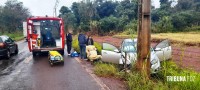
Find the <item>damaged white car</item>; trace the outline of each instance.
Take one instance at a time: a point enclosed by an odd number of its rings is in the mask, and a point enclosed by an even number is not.
[[[125,51],[127,54],[126,60],[127,58],[126,64],[130,65],[131,63],[135,63],[137,59],[137,39],[124,39],[121,44],[120,49],[116,48],[115,46],[108,43],[103,43],[102,50],[102,61],[107,62],[118,64],[125,64]],[[155,48],[151,48],[151,57],[150,61],[151,65],[151,73],[156,73],[160,68],[160,61],[167,60],[171,58],[171,56],[172,52],[171,47],[168,40],[165,40],[158,44],[157,44]]]

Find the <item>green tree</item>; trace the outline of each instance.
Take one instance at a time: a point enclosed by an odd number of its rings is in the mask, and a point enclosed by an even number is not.
[[[71,29],[75,30],[73,29],[76,28],[76,20],[75,16],[68,7],[62,6],[60,10],[58,11],[60,12],[59,17],[62,17],[64,21],[65,26],[65,30]]]
[[[3,31],[4,28],[3,17],[2,13],[3,15],[3,6],[0,6],[0,32],[4,33],[4,29]]]
[[[116,10],[117,14],[117,17],[121,17],[128,16],[129,20],[137,19],[137,15],[138,11],[137,12],[138,8],[138,1],[136,0],[131,0],[133,1],[129,0],[125,0],[121,1],[119,5],[118,4],[116,8],[117,12]]]
[[[157,27],[158,30],[156,31],[154,31],[159,33],[168,32],[172,32],[173,28],[172,22],[170,17],[169,16],[165,16],[161,18],[161,19],[157,24],[158,29]]]
[[[75,2],[74,2],[71,7],[71,9],[73,13],[74,14],[77,21],[76,22],[77,25],[80,25],[80,17],[79,10],[80,4]]]
[[[1,7],[0,19],[1,23],[0,22],[1,26],[0,24],[1,27],[0,28],[5,31],[11,33],[11,32],[15,32],[18,29],[22,29],[22,22],[26,20],[26,18],[30,16],[30,13],[28,9],[24,7],[22,2],[18,2],[17,0],[8,0],[5,4],[5,6],[3,7]]]
[[[71,12],[71,11],[68,7],[64,6],[63,5],[59,11],[61,15],[63,15]]]
[[[162,5],[168,3],[169,0],[160,0],[160,4]]]
[[[66,24],[67,24],[66,27],[72,27],[75,29],[83,29],[84,31],[88,31],[96,33],[100,33],[117,32],[126,30],[130,30],[134,25],[134,30],[137,25],[138,24],[134,22],[132,27],[129,27],[132,25],[130,25],[133,21],[137,21],[138,9],[138,0],[122,0],[118,1],[108,0],[83,0],[80,2],[74,2],[71,7],[70,9],[66,7],[62,7],[61,10],[61,14],[62,14]],[[178,0],[176,5],[175,3],[174,5],[174,0],[159,0],[160,2],[160,8],[155,8],[152,6],[151,18],[152,20],[152,27],[154,32],[171,32],[175,30],[179,31],[183,31],[186,28],[195,26],[199,26],[200,24],[200,17],[199,19],[200,11],[200,1],[198,0]]]
[[[105,32],[109,32],[113,30],[116,30],[117,28],[118,22],[119,24],[119,19],[113,16],[108,16],[110,17],[106,17],[100,20],[101,33]]]
[[[106,1],[102,3],[97,6],[97,12],[101,19],[102,18],[107,17],[111,15],[114,15],[116,12],[115,13],[116,7],[118,4],[117,2],[107,1]]]
[[[191,10],[192,8],[193,0],[178,0],[178,3],[175,7],[176,11],[180,11]]]
[[[157,22],[161,19],[166,16],[170,16],[173,11],[172,10],[172,6],[171,8],[172,1],[170,0],[160,0],[160,8],[154,9],[152,10],[152,14],[151,18],[153,22]]]
[[[180,12],[176,14],[175,14],[171,17],[173,18],[172,21],[174,26],[177,30],[182,31],[185,29],[183,28],[195,26],[199,26],[200,22],[199,19],[200,21],[200,17],[197,16],[200,14],[200,12],[190,11],[183,11],[181,12]]]
[[[63,15],[62,16],[63,20],[64,19],[65,28],[66,30],[71,29],[75,29],[76,27],[76,22],[75,24],[76,20],[76,19],[73,13],[69,12],[71,13],[67,13]]]

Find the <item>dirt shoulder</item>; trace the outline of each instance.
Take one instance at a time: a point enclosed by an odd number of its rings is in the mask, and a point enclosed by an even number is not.
[[[183,46],[175,44],[172,44],[172,60],[178,65],[183,68],[191,69],[196,71],[199,72],[200,72],[200,67],[199,69],[200,63],[200,47],[188,46]],[[120,46],[121,43],[123,39],[117,38],[115,38],[111,36],[100,36],[102,37],[97,36],[93,36],[94,41],[101,43],[106,42],[112,44],[116,46]],[[152,46],[155,46],[156,45],[158,41],[152,41]]]

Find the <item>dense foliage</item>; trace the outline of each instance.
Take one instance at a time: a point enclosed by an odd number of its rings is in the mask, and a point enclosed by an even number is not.
[[[190,30],[190,28],[194,27],[198,27],[200,26],[199,21],[200,23],[200,16],[199,18],[200,13],[200,9],[199,11],[200,5],[200,1],[198,0],[175,0],[174,2],[171,0],[160,0],[160,8],[152,9],[152,21],[154,25],[152,26],[154,27],[153,30],[155,32],[167,32],[186,31]],[[200,28],[197,28],[197,30],[200,30]]]
[[[0,34],[4,33],[8,33],[15,32],[17,30],[22,30],[22,22],[26,20],[26,18],[30,16],[30,13],[28,9],[24,7],[22,2],[18,2],[17,0],[7,0],[7,3],[6,1],[5,6],[0,6]]]
[[[90,1],[86,0],[88,1],[74,2],[70,8],[65,6],[61,7],[60,12],[60,17],[64,18],[65,24],[66,25],[65,28],[70,29],[74,29],[75,31],[80,29],[86,31],[91,31],[89,32],[95,34],[99,34],[101,35],[109,32],[116,31],[123,31],[128,24],[132,21],[137,19],[137,0],[131,0],[133,1],[128,0],[120,1],[122,2],[109,0],[98,0]]]
[[[95,34],[104,35],[110,33],[120,32],[127,31],[131,31],[135,33],[137,30],[138,5],[138,0],[90,0],[84,0],[79,2],[75,2],[69,7],[63,6],[60,8],[60,12],[59,17],[63,17],[65,24],[65,28],[74,30],[75,32],[80,29]],[[165,32],[172,32],[183,31],[196,30],[200,30],[200,1],[198,0],[160,0],[160,7],[156,8],[152,6],[151,18],[152,22],[152,32],[158,32],[156,33]],[[18,2],[17,0],[8,0],[4,6],[0,6],[0,32],[13,32],[17,30],[22,29],[22,22],[26,20],[26,18],[30,16],[30,13],[28,9],[24,7],[22,2]]]
[[[67,7],[63,6],[60,10],[60,17],[64,18],[65,24],[67,29],[72,29],[75,31],[81,29],[85,31],[90,31],[91,33],[98,34],[102,35],[106,33],[118,32],[127,31],[131,31],[131,30],[135,32],[137,28],[138,6],[138,0],[124,0],[120,1],[116,0],[91,0],[93,1],[88,0],[84,0],[80,2],[74,2],[71,7]],[[152,19],[152,31],[155,32],[167,32],[186,31],[195,26],[197,30],[200,29],[198,26],[199,26],[200,19],[199,14],[200,16],[200,1],[198,0],[160,0],[160,7],[155,9],[153,5],[152,7],[152,11],[151,15]]]

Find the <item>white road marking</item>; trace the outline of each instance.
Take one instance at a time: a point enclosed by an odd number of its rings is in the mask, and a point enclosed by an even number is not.
[[[18,51],[20,52],[17,53],[21,53],[25,51],[25,48],[24,48]]]
[[[98,83],[96,84],[99,84],[101,88],[101,90],[110,90],[109,87],[104,84],[96,75],[92,73],[92,71],[85,66],[86,65],[81,64],[82,61],[78,58],[75,58],[76,61],[79,62],[84,69],[85,67],[86,72],[88,72],[91,77]]]
[[[20,73],[21,71],[22,70],[18,70],[17,73]]]
[[[32,56],[28,56],[30,57],[26,57],[24,61],[24,63],[28,63],[32,60]]]

